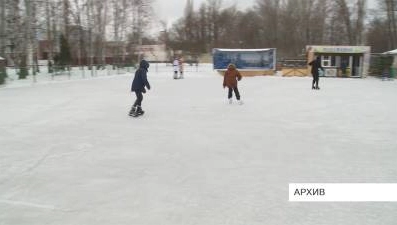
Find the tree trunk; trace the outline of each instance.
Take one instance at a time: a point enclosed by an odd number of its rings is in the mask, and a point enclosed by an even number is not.
[[[397,38],[397,32],[396,19],[394,13],[394,8],[395,8],[393,0],[385,0],[386,5],[387,17],[388,28],[389,32],[390,40],[390,46],[393,50],[396,46]]]
[[[53,71],[53,49],[51,29],[51,15],[50,0],[46,0],[46,19],[47,37],[47,41],[48,53],[47,57],[48,63],[47,62],[48,69],[48,73],[52,73]]]
[[[339,15],[343,21],[347,33],[349,45],[353,45],[355,41],[354,40],[352,28],[351,24],[350,13],[349,9],[345,0],[337,0],[336,3],[338,4],[339,10]]]
[[[363,40],[364,22],[366,10],[365,11],[366,4],[366,0],[357,0],[357,11],[356,30],[356,36],[355,40],[356,40],[355,44],[358,45],[356,44],[360,45],[363,44]]]
[[[6,36],[6,31],[5,33],[6,27],[6,0],[0,0],[0,56],[4,58],[5,58]]]

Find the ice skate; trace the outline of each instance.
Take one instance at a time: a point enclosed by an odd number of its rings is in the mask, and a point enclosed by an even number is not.
[[[230,97],[228,100],[229,105],[230,104],[234,103],[233,102],[233,101]]]
[[[241,105],[245,104],[244,103],[242,100],[238,100],[238,104]]]
[[[136,110],[132,115],[132,117],[136,117],[140,116],[144,114],[144,112],[141,107],[138,106]]]
[[[174,71],[173,79],[178,79],[178,72]]]
[[[132,115],[136,112],[136,108],[134,105],[129,112],[129,116],[134,116]]]

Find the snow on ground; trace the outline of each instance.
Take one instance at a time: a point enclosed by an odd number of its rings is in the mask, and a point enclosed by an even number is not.
[[[184,80],[173,80],[171,67],[156,69],[152,65],[148,76],[153,88],[144,97],[143,107],[147,114],[139,118],[128,117],[127,113],[135,98],[129,91],[132,74],[98,77],[91,79],[49,82],[24,85],[10,85],[0,89],[0,225],[23,224],[35,225],[52,224],[61,225],[80,224],[89,225],[93,224],[182,225],[193,224],[202,225],[241,224],[274,225],[297,224],[301,225],[368,224],[394,225],[397,220],[397,204],[390,203],[288,203],[288,183],[299,182],[333,182],[353,183],[366,182],[397,183],[397,100],[397,82],[383,82],[375,78],[351,79],[324,78],[320,80],[321,91],[310,90],[311,78],[256,77],[243,79],[239,85],[245,105],[226,104],[226,90],[222,89],[222,77],[213,72],[210,66],[188,69]]]

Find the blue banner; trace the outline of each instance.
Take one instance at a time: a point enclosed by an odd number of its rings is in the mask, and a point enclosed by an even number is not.
[[[231,63],[235,64],[238,69],[268,70],[275,70],[276,58],[276,49],[213,49],[213,66],[215,70],[222,70],[226,69],[229,64]]]

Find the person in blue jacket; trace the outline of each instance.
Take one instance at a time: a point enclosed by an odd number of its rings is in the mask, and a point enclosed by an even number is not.
[[[146,92],[145,86],[149,91],[151,87],[147,79],[147,74],[149,66],[149,63],[145,60],[141,60],[139,67],[139,68],[135,73],[135,74],[131,87],[131,92],[135,92],[136,96],[136,100],[131,109],[129,115],[134,116],[142,115],[144,112],[141,106],[143,98],[143,93],[147,93]]]

